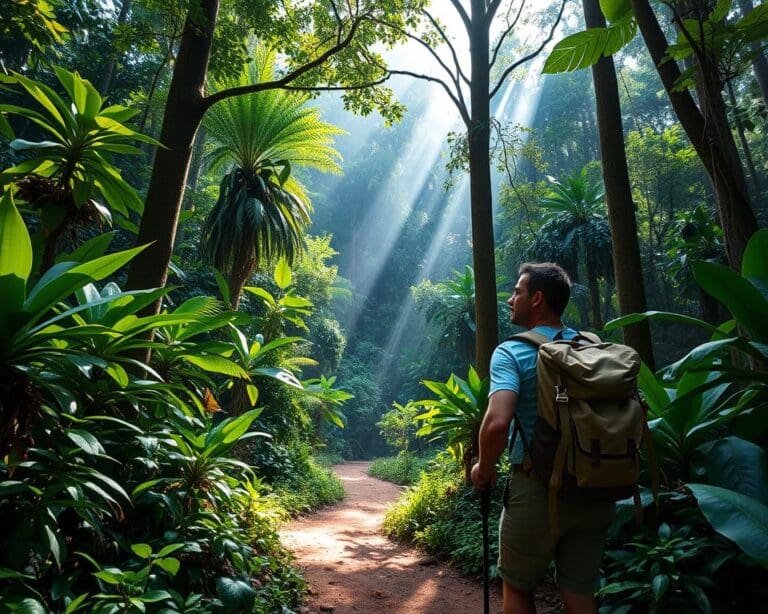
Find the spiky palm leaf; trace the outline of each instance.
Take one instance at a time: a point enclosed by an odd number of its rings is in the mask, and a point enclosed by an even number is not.
[[[334,137],[343,131],[323,121],[318,110],[307,105],[309,95],[281,90],[268,90],[249,95],[233,97],[219,103],[208,112],[204,124],[215,145],[206,158],[211,169],[228,169],[221,183],[219,198],[204,223],[201,244],[202,255],[210,263],[229,274],[233,298],[236,304],[243,283],[258,264],[283,255],[291,263],[300,249],[303,230],[310,221],[311,205],[305,189],[293,174],[294,168],[311,168],[326,172],[340,173],[340,155],[333,147]],[[257,47],[254,60],[235,82],[219,84],[221,88],[239,86],[273,79],[275,55]]]
[[[605,213],[605,195],[601,184],[590,182],[586,175],[586,168],[561,182],[551,177],[552,190],[548,196],[541,200],[542,207],[546,209],[545,222],[541,227],[529,251],[532,259],[556,261],[574,274],[574,278],[578,279],[578,262],[582,257],[588,273],[597,274],[612,280],[613,273],[610,230]]]

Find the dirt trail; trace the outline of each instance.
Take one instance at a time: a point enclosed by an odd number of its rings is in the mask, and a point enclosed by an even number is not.
[[[366,476],[370,462],[355,462],[337,466],[333,469],[343,482],[347,492],[345,501],[307,517],[298,519],[280,532],[283,543],[293,551],[311,586],[309,597],[303,612],[344,614],[356,612],[374,613],[425,614],[482,613],[482,584],[461,576],[452,569],[417,551],[391,541],[380,532],[384,511],[399,495],[401,487]],[[499,590],[492,588],[491,613],[502,613]]]

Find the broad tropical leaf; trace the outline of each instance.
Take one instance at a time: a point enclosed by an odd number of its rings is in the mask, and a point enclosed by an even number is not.
[[[768,507],[752,498],[731,490],[709,485],[692,483],[687,485],[695,496],[704,515],[716,531],[735,542],[742,550],[763,566],[768,568]]]

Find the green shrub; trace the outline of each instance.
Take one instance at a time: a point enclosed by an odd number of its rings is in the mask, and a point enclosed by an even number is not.
[[[426,467],[430,459],[416,456],[409,453],[401,453],[394,457],[382,458],[374,459],[368,471],[368,475],[380,479],[401,485],[411,485],[417,482],[421,473]]]
[[[289,450],[293,471],[274,485],[274,490],[282,507],[291,515],[306,513],[327,505],[335,503],[344,498],[345,494],[344,488],[341,482],[330,469],[319,464],[308,452],[306,447],[299,447]]]
[[[344,461],[343,457],[340,454],[328,452],[317,453],[317,452],[313,455],[316,462],[321,466],[326,468],[330,468],[334,465],[343,463]]]
[[[440,453],[430,465],[429,470],[422,472],[419,481],[405,492],[387,512],[384,521],[384,531],[389,536],[414,543],[428,553],[448,560],[465,574],[478,575],[482,572],[482,529],[479,497],[475,488],[466,484],[460,464],[446,453]],[[490,557],[493,563],[498,557],[498,518],[501,512],[501,498],[504,483],[498,483],[491,494],[491,506],[489,527],[491,551]],[[491,565],[491,576],[496,576],[496,566]]]

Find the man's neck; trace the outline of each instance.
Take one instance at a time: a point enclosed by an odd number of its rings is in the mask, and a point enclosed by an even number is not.
[[[534,328],[538,326],[545,326],[560,329],[564,328],[561,318],[557,316],[547,315],[542,315],[533,319],[529,324],[527,328],[530,329]]]

